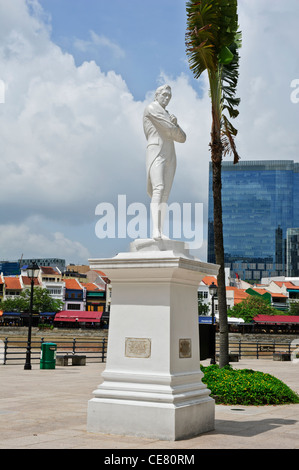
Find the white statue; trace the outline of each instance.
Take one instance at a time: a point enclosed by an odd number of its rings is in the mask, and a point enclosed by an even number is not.
[[[166,109],[172,95],[170,85],[164,85],[157,89],[155,95],[155,100],[147,106],[144,112],[143,121],[144,131],[148,142],[146,156],[147,182],[147,191],[151,199],[151,207],[152,225],[153,229],[152,238],[156,240],[163,238],[168,238],[163,235],[163,228],[168,199],[174,178],[176,167],[176,157],[174,141],[184,143],[186,140],[186,135],[177,123],[177,119],[174,115],[170,115]]]

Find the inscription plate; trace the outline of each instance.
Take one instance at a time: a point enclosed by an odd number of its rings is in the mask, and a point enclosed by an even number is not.
[[[151,355],[151,340],[147,338],[126,338],[125,343],[125,355],[126,357],[135,358],[149,358]]]
[[[182,358],[191,358],[191,339],[180,339],[179,342],[179,357]]]

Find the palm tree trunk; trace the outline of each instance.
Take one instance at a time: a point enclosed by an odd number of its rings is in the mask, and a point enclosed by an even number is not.
[[[222,157],[223,148],[221,143],[220,130],[219,114],[212,104],[212,121],[211,144],[211,153],[213,176],[213,190],[214,212],[214,244],[216,264],[220,265],[218,276],[217,275],[218,290],[217,294],[218,298],[219,324],[220,342],[219,367],[223,367],[229,363],[229,359],[228,350],[229,346],[228,341],[228,333],[227,310],[224,259],[223,226],[222,219],[222,183],[221,179]]]

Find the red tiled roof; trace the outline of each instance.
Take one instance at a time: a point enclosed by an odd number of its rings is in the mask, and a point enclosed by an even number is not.
[[[81,285],[86,288],[87,291],[105,291],[105,289],[100,287],[97,285],[93,283],[85,283],[81,282]]]
[[[64,279],[63,282],[65,282],[65,286],[67,289],[78,290],[82,290],[82,288],[77,279],[71,278],[69,279]]]
[[[268,293],[272,294],[270,292],[265,289],[261,288],[252,288],[254,287],[250,288],[259,294],[262,295],[263,295],[267,293]]]
[[[246,289],[238,289],[237,287],[231,286],[226,287],[227,292],[228,291],[234,291],[234,305],[235,305],[241,302],[251,295],[244,290]]]
[[[59,273],[55,268],[51,267],[46,267],[40,266],[40,268],[43,274],[59,275]]]
[[[100,275],[102,277],[107,277],[107,275],[103,272],[99,270],[92,270],[94,271]]]
[[[271,296],[274,297],[285,298],[289,298],[285,295],[280,293],[271,293]]]
[[[9,277],[4,277],[5,283],[5,285],[6,289],[21,290],[22,288],[19,278],[15,277],[11,277],[7,276]]]
[[[22,280],[24,286],[30,286],[31,284],[31,279],[26,276],[21,276]],[[40,285],[38,279],[36,278],[34,278],[34,286],[38,286]]]
[[[216,278],[212,276],[205,276],[202,280],[202,282],[208,286],[212,284],[214,282],[215,285],[218,286],[217,282],[217,278]]]
[[[286,286],[285,287],[288,289],[296,288],[299,286],[295,286],[292,282],[288,281],[272,281],[277,285],[280,287]]]

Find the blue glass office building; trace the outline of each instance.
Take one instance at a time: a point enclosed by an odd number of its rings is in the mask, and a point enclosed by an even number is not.
[[[289,161],[244,161],[235,165],[231,162],[223,162],[222,169],[222,192],[223,226],[225,257],[225,265],[231,268],[231,274],[237,273],[242,279],[259,280],[263,277],[286,275],[286,241],[287,229],[299,226],[299,164]],[[210,163],[209,178],[209,221],[208,244],[208,262],[215,262],[214,248],[213,217],[212,169]]]

